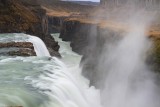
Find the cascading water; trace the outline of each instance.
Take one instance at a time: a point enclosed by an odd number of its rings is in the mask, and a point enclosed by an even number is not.
[[[26,41],[32,42],[36,51],[37,57],[9,57],[1,56],[0,59],[0,101],[0,106],[13,106],[36,107],[98,107],[102,107],[100,99],[100,92],[93,87],[89,87],[89,81],[82,76],[81,75],[81,68],[78,66],[82,57],[71,51],[69,43],[65,42],[58,38],[58,34],[53,34],[54,38],[59,42],[60,46],[60,52],[62,56],[62,59],[58,59],[54,57],[50,58],[49,52],[42,41],[35,37],[29,35],[21,34],[2,34],[0,40],[0,42],[21,41],[23,42]],[[105,85],[101,93],[102,102],[103,107],[159,107],[159,92],[157,86],[154,82],[154,76],[149,70],[145,63],[145,54],[150,46],[150,42],[148,40],[145,36],[146,23],[140,22],[135,25],[135,21],[131,22],[132,28],[129,32],[126,32],[125,36],[121,39],[115,44],[106,44],[104,48],[103,52],[99,59],[99,70],[106,70],[107,74],[105,81]]]
[[[40,57],[10,57],[0,56],[0,74],[1,72],[0,79],[0,106],[14,106],[35,107],[52,107],[50,106],[57,107],[101,107],[100,100],[99,91],[93,87],[89,87],[89,81],[81,76],[81,69],[79,68],[79,64],[81,57],[75,53],[70,50],[69,43],[63,42],[57,37],[55,37],[59,42],[61,46],[60,51],[62,55],[62,60],[53,57],[51,59],[44,54]],[[19,34],[6,34],[3,39],[4,40],[0,39],[0,40],[5,42],[13,40],[14,41],[21,37],[20,41],[21,40],[28,41],[26,36],[22,37],[18,36]],[[58,35],[53,36],[59,36]],[[35,38],[30,38],[33,39]]]
[[[34,47],[34,49],[36,53],[37,56],[50,56],[50,54],[47,49],[45,45],[41,39],[37,37],[33,36],[29,36],[29,37],[28,41],[32,43],[33,43]]]

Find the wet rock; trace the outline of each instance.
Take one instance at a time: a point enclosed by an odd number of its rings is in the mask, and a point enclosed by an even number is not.
[[[34,50],[33,49],[29,49],[24,48],[20,49],[17,51],[11,51],[7,53],[8,55],[13,56],[36,56],[36,54]]]
[[[33,44],[29,42],[10,42],[6,43],[0,43],[0,48],[14,47],[27,48],[34,49]]]
[[[51,56],[55,56],[61,58],[61,56],[58,52],[53,50],[50,48],[48,48],[48,52],[49,51]]]
[[[0,43],[0,49],[2,49],[6,48],[7,49],[8,47],[8,51],[4,52],[1,52],[1,55],[5,55],[16,56],[36,56],[36,54],[34,50],[33,44],[29,42],[10,42],[6,43]]]
[[[71,45],[73,51],[77,52],[79,54],[83,55],[87,53],[88,51],[92,50],[92,48],[88,48],[89,45],[93,43],[96,44],[96,43],[95,39],[97,35],[97,24],[95,24],[89,23],[91,24],[85,23],[81,23],[80,21],[70,20],[66,20],[63,24],[60,36],[60,39],[61,37],[63,41],[69,41],[71,42],[70,46]]]

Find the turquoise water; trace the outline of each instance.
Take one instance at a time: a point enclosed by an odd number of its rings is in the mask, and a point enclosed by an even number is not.
[[[25,78],[31,77],[34,78],[38,78],[38,77],[43,71],[37,68],[44,66],[47,62],[48,64],[47,59],[48,58],[43,58],[31,57],[27,58],[19,57],[14,58],[12,57],[2,57],[4,56],[0,57],[0,98],[0,106],[4,105],[9,106],[15,106],[34,107],[38,107],[43,104],[43,102],[47,100],[48,99],[47,96],[42,93],[41,90],[38,89],[32,86],[31,81],[32,80],[26,80]],[[47,61],[45,62],[41,62],[42,60],[45,61]]]
[[[54,57],[50,58],[46,56],[44,57],[18,57],[0,56],[0,106],[12,106],[35,107],[100,107],[100,100],[99,91],[93,87],[89,87],[89,81],[82,76],[81,75],[81,68],[79,68],[79,63],[82,57],[71,51],[70,44],[71,43],[65,42],[58,38],[59,34],[52,34],[59,43],[60,47],[60,52],[62,56],[62,59],[58,59]],[[24,41],[27,39],[24,35],[24,38],[20,36],[25,34],[2,34],[0,40],[4,42],[17,41]]]

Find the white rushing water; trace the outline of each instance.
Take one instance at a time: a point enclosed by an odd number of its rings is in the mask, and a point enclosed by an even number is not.
[[[47,49],[45,45],[41,39],[37,37],[33,36],[29,36],[29,37],[28,41],[32,43],[33,43],[34,49],[35,51],[37,56],[50,56],[50,54]]]
[[[58,39],[59,34],[52,34],[61,47],[59,51],[62,55],[62,59],[58,59],[47,54],[48,52],[43,42],[37,38],[27,35],[23,37],[21,35],[23,34],[3,34],[0,39],[0,41],[6,42],[13,41],[32,41],[35,49],[40,47],[41,49],[36,52],[39,55],[35,57],[12,57],[0,56],[0,106],[12,106],[35,107],[101,107],[101,99],[102,97],[103,107],[159,107],[160,103],[159,101],[160,97],[159,92],[157,86],[154,82],[154,76],[149,70],[145,63],[146,53],[150,47],[150,42],[145,36],[145,27],[139,25],[139,27],[133,26],[132,30],[126,33],[126,35],[115,44],[106,44],[104,48],[103,53],[99,59],[99,70],[106,70],[107,74],[105,78],[105,85],[100,97],[100,91],[93,87],[89,87],[89,81],[81,75],[81,69],[79,65],[81,58],[81,56],[71,51],[70,43],[64,42],[59,38]],[[42,52],[44,48],[46,52]]]
[[[62,55],[62,59],[58,59],[54,57],[51,59],[43,53],[44,56],[40,55],[42,57],[9,57],[1,56],[0,59],[0,106],[13,106],[34,107],[100,107],[100,95],[98,90],[93,87],[89,87],[89,81],[82,76],[81,75],[81,69],[79,68],[79,64],[81,57],[75,53],[70,50],[69,43],[65,42],[58,38],[58,34],[54,34],[55,38],[59,41],[61,47],[60,52]],[[4,34],[3,40],[0,37],[0,40],[7,42],[15,39],[14,35],[16,35],[16,38],[20,38],[18,34]],[[23,39],[28,41],[28,37],[25,37],[20,39],[21,41]],[[33,41],[37,40],[37,38],[29,37]]]

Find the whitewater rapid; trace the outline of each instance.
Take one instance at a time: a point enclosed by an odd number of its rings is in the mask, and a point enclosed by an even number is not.
[[[45,45],[43,41],[39,38],[34,36],[28,35],[27,35],[28,37],[27,41],[32,43],[34,47],[34,49],[36,53],[37,56],[51,56],[49,52],[48,51],[48,50]]]
[[[81,69],[79,66],[81,56],[80,56],[73,52],[72,52],[68,42],[64,42],[58,38],[58,34],[53,34],[57,41],[59,41],[60,48],[60,52],[62,56],[62,59],[58,59],[54,57],[50,58],[49,54],[45,54],[35,57],[12,57],[0,56],[0,94],[0,106],[12,106],[35,107],[89,107],[101,107],[100,102],[100,92],[93,87],[89,87],[89,81],[82,76],[81,75]],[[2,34],[3,38],[0,38],[0,42],[19,41],[34,41],[38,39],[28,35],[23,37],[21,36],[26,34]],[[37,42],[38,46],[42,46],[41,42]],[[37,52],[41,52],[41,50]],[[43,48],[47,47],[40,47]]]

